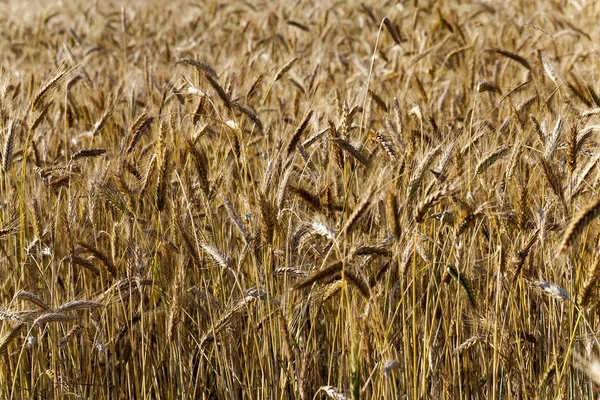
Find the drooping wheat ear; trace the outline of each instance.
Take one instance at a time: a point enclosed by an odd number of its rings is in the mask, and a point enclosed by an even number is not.
[[[193,125],[197,125],[200,121],[203,115],[203,113],[204,105],[206,101],[206,97],[202,96],[201,96],[198,101],[197,105],[192,118]]]
[[[577,167],[577,159],[578,145],[577,136],[578,130],[577,132],[577,127],[574,123],[570,129],[568,142],[567,153],[566,160],[567,158],[567,163],[572,174]]]
[[[547,182],[554,193],[559,199],[565,208],[566,208],[564,197],[564,192],[562,183],[555,166],[553,163],[545,158],[541,158],[540,161],[542,168],[543,172]]]
[[[285,168],[279,183],[278,187],[277,196],[276,207],[278,214],[278,218],[280,217],[283,211],[285,202],[287,196],[289,184],[288,185],[289,180],[294,170],[292,163],[289,166]]]
[[[161,165],[159,171],[156,194],[156,203],[158,211],[163,211],[166,205],[167,201],[167,195],[168,181],[170,177],[171,163],[170,161],[171,157],[171,149],[166,149],[162,158]]]
[[[398,45],[402,44],[401,43],[401,39],[398,33],[388,17],[384,17],[383,22],[385,27],[395,43]]]
[[[213,88],[217,94],[224,104],[227,109],[232,109],[233,103],[230,97],[225,90],[211,74],[205,74],[205,77],[209,83]]]
[[[202,242],[201,246],[205,252],[209,254],[214,261],[223,268],[227,268],[234,271],[233,264],[230,258],[223,253],[223,252],[216,248],[212,246]]]
[[[477,164],[476,169],[476,174],[482,174],[491,166],[497,161],[505,156],[509,151],[511,146],[505,146],[489,153]]]
[[[191,237],[188,233],[185,228],[182,224],[177,224],[177,228],[180,235],[183,240],[183,243],[189,254],[192,258],[194,262],[197,266],[201,266],[201,260],[197,250],[196,243]]]
[[[436,156],[440,153],[441,145],[439,145],[427,152],[423,159],[418,166],[413,175],[407,187],[406,196],[406,204],[408,204],[412,201],[413,197],[416,193],[418,188],[420,187],[426,172],[429,167],[434,160]]]
[[[448,265],[447,271],[459,284],[463,290],[467,297],[469,303],[473,309],[477,308],[476,298],[473,292],[472,285],[467,276],[462,273],[458,270],[452,265]]]
[[[571,222],[565,233],[562,241],[559,247],[559,254],[563,254],[577,239],[591,222],[600,214],[600,198],[596,198],[596,199],[578,213],[578,214]]]
[[[523,57],[515,53],[510,52],[502,49],[497,48],[493,48],[491,49],[486,49],[485,52],[488,53],[495,53],[503,56],[513,60],[525,67],[526,69],[531,70],[532,68],[529,62]]]
[[[369,168],[370,164],[369,160],[358,150],[351,144],[345,140],[341,138],[332,138],[332,142],[342,150],[346,151],[348,153],[355,159],[366,167]]]
[[[139,190],[138,197],[141,201],[145,196],[155,171],[156,170],[157,158],[156,154],[153,154],[151,158],[145,173],[141,182]]]
[[[237,102],[236,101],[233,105],[235,108],[237,110],[248,117],[251,121],[255,123],[259,130],[263,131],[263,124],[259,117],[252,110],[248,108],[243,106]]]
[[[340,293],[343,285],[343,281],[341,279],[337,279],[330,283],[325,284],[318,292],[320,296],[315,302],[325,303],[339,293]]]
[[[519,197],[517,215],[517,222],[520,230],[524,231],[526,230],[529,214],[529,205],[528,190],[527,183],[521,182],[519,185]]]
[[[45,311],[49,311],[51,309],[49,305],[42,299],[38,296],[30,292],[20,290],[14,295],[13,299],[18,299],[27,301],[32,303],[40,308]]]
[[[532,114],[530,114],[529,117],[530,122],[532,123],[534,127],[534,131],[541,142],[545,147],[547,143],[547,139],[543,130],[539,122],[536,117]]]
[[[37,238],[42,238],[42,232],[40,223],[41,219],[39,205],[37,199],[33,198],[31,202],[31,207],[32,223],[34,231],[35,234]]]
[[[587,140],[592,136],[594,132],[600,130],[600,125],[592,125],[590,126],[589,126],[577,133],[576,144],[576,149],[575,149],[577,153],[581,152],[583,149],[583,147]]]
[[[13,156],[15,140],[16,136],[16,120],[11,119],[8,124],[4,142],[3,150],[1,155],[2,157],[2,168],[4,172],[8,172],[12,164],[12,160]]]
[[[545,84],[545,79],[542,50],[541,49],[537,49],[536,53],[535,64],[535,68],[536,76],[540,81],[542,85]]]
[[[52,101],[49,101],[41,108],[37,114],[37,115],[31,124],[29,128],[30,132],[34,132],[44,119],[46,115],[53,103]]]
[[[18,227],[15,227],[14,224],[9,224],[9,225],[4,227],[0,227],[0,238],[14,233],[18,231]]]
[[[26,325],[24,322],[19,322],[8,331],[0,340],[0,355],[4,355],[7,351],[9,344],[17,338],[20,332]]]
[[[209,160],[205,152],[197,148],[190,138],[187,138],[186,144],[188,152],[192,155],[195,162],[200,187],[204,195],[208,197],[210,190],[209,179],[208,175],[209,167]]]
[[[541,395],[546,391],[552,380],[556,376],[557,366],[563,365],[564,357],[559,355],[556,360],[557,361],[551,360],[542,374],[538,384],[538,391]]]
[[[133,205],[133,191],[129,187],[123,178],[123,174],[119,174],[114,181],[115,182],[115,186],[121,197],[125,202],[127,209],[131,212],[135,208]]]
[[[515,170],[522,155],[524,147],[521,143],[517,141],[513,146],[513,150],[511,156],[508,166],[506,170],[506,180],[509,181],[513,176]]]
[[[363,298],[368,300],[370,298],[370,294],[369,287],[365,281],[360,277],[350,270],[346,269],[343,274],[348,283],[353,287],[358,290],[359,293]]]
[[[274,232],[275,232],[276,215],[274,207],[272,203],[265,194],[261,194],[260,197],[261,228],[261,236],[264,241],[264,243],[269,245],[272,244]]]
[[[393,255],[392,251],[388,248],[389,244],[387,240],[380,243],[373,245],[361,245],[352,249],[349,254],[349,259],[359,256],[365,256],[370,255],[374,257],[377,256],[383,256],[388,257]],[[391,236],[388,237],[391,238]]]
[[[117,272],[116,268],[112,262],[110,261],[109,257],[92,245],[78,240],[77,245],[84,249],[100,262],[115,279],[117,276]]]
[[[320,67],[320,63],[317,63],[311,74],[308,79],[309,84],[308,85],[309,91],[313,93],[314,95],[314,92],[318,86],[319,85],[315,86],[315,80],[319,71]]]
[[[78,151],[71,156],[71,161],[74,161],[81,158],[88,158],[101,156],[107,152],[107,150],[103,148],[93,148],[89,149],[83,149]]]
[[[302,281],[294,285],[294,289],[299,290],[319,281],[324,280],[337,274],[342,270],[343,266],[343,261],[335,261],[329,265],[313,273],[309,277]]]
[[[407,242],[402,252],[400,260],[400,273],[404,275],[407,273],[412,264],[416,250],[416,246],[414,238],[414,230],[410,233],[411,237]]]
[[[185,278],[185,265],[179,268],[172,285],[171,306],[168,323],[167,331],[168,341],[172,342],[177,335],[179,323],[181,319],[182,309],[182,295],[183,285]]]
[[[246,101],[248,101],[257,93],[261,86],[264,78],[264,74],[260,74],[253,83],[248,90],[247,94],[246,95]]]
[[[214,68],[207,63],[204,62],[199,60],[196,60],[188,58],[184,58],[176,61],[176,64],[186,64],[192,66],[196,68],[200,71],[212,76],[213,78],[218,79],[218,75]]]
[[[468,212],[464,217],[458,224],[456,232],[456,237],[460,236],[464,233],[476,222],[478,218],[484,215],[483,212],[479,212],[477,211],[475,212]]]
[[[64,314],[51,312],[52,313],[47,313],[40,316],[33,322],[33,325],[43,325],[47,323],[58,322],[67,322],[72,321],[76,319],[76,317]]]
[[[397,152],[394,148],[393,144],[386,136],[376,130],[373,135],[377,142],[383,149],[391,161],[395,163],[398,162],[398,157]]]
[[[93,128],[92,136],[97,136],[103,130],[107,123],[115,108],[111,106],[101,115],[100,119],[95,122]]]
[[[78,301],[73,301],[65,303],[60,306],[54,310],[54,313],[59,314],[63,314],[68,312],[81,310],[86,309],[95,309],[104,307],[104,304],[99,302],[80,300],[76,300]]]
[[[426,214],[429,209],[437,204],[445,198],[453,193],[455,190],[454,186],[446,184],[425,198],[418,206],[416,210],[415,218],[415,222],[422,223]]]
[[[277,73],[275,77],[274,82],[276,82],[284,76],[292,67],[298,60],[299,59],[298,57],[294,57],[294,58],[284,65]]]
[[[67,82],[66,89],[68,93],[78,82],[80,82],[83,78],[83,76],[81,74],[77,74]]]
[[[285,355],[289,362],[293,363],[295,360],[295,353],[293,344],[290,338],[290,333],[288,327],[287,321],[283,312],[283,310],[280,306],[277,311],[279,318],[279,322],[280,334],[283,339],[283,348]]]
[[[584,189],[587,185],[587,180],[591,173],[594,169],[598,163],[600,159],[600,153],[596,153],[588,162],[584,168],[577,173],[578,177],[577,181],[574,186],[570,197],[569,202],[573,202],[579,195]]]
[[[513,280],[516,280],[520,273],[525,263],[525,261],[531,250],[533,246],[539,238],[540,228],[538,228],[530,237],[526,243],[524,247],[520,248],[513,258],[512,261],[513,270],[514,270]]]
[[[346,400],[347,398],[345,394],[339,391],[336,387],[326,385],[328,386],[321,386],[318,391],[317,393],[321,391],[325,393],[328,397],[329,398],[335,400]]]
[[[288,157],[289,157],[297,145],[303,133],[307,128],[311,118],[313,114],[313,110],[310,110],[306,116],[303,121],[298,127],[290,140],[289,144],[288,144],[286,152]]]
[[[229,217],[235,226],[242,236],[246,244],[249,245],[252,239],[252,235],[244,224],[241,218],[235,209],[233,205],[227,196],[223,195],[222,198],[223,204],[227,212]]]
[[[236,317],[242,313],[251,305],[256,301],[258,297],[253,295],[248,294],[236,302],[226,310],[223,312],[222,316],[209,327],[200,342],[201,347],[208,343],[212,342],[216,336],[230,324]]]
[[[374,289],[378,283],[382,281],[382,279],[388,271],[396,271],[398,263],[395,259],[393,261],[382,263],[376,271],[370,276],[368,284],[371,289]]]
[[[81,325],[76,325],[70,329],[66,334],[66,335],[62,337],[59,341],[59,347],[63,347],[67,345],[71,340],[83,330],[86,329]]]
[[[138,119],[132,128],[131,132],[128,146],[126,150],[126,154],[131,154],[144,133],[148,130],[151,124],[155,118],[153,117],[147,117],[143,115],[138,118]]]
[[[372,204],[372,199],[375,192],[374,188],[372,187],[367,189],[366,194],[362,200],[357,204],[352,213],[348,218],[345,224],[339,233],[342,235],[349,235],[356,226],[356,224],[358,221],[364,214]]]
[[[127,332],[132,330],[132,328],[140,322],[142,321],[142,314],[140,313],[136,313],[127,321],[115,336],[112,341],[112,342],[116,344],[116,343],[120,342],[127,333]]]
[[[306,271],[290,267],[278,267],[280,268],[276,268],[273,272],[273,275],[278,276],[282,275],[286,276],[290,276],[300,278],[305,278],[308,274]]]
[[[484,136],[485,132],[481,131],[476,135],[465,145],[460,149],[459,153],[460,157],[466,155],[469,151],[471,149],[475,146],[480,139]]]
[[[454,354],[459,354],[464,351],[475,345],[477,343],[483,341],[485,341],[485,337],[483,336],[476,335],[469,338],[458,346],[454,351]]]
[[[279,171],[280,173],[282,161],[281,152],[278,152],[274,157],[274,159],[269,160],[267,164],[265,174],[264,172],[263,180],[260,187],[260,192],[263,193],[269,191],[274,183],[275,176],[279,176]]]
[[[293,185],[288,185],[289,191],[293,194],[297,196],[305,202],[311,208],[316,211],[321,211],[322,207],[320,199],[318,196],[303,188]]]
[[[310,360],[309,356],[311,353],[308,348],[304,348],[302,352],[302,356],[300,362],[300,369],[298,375],[298,389],[300,396],[300,400],[309,400],[313,398],[313,396],[309,395],[309,389],[311,381],[310,376]]]
[[[94,265],[89,259],[85,259],[76,255],[72,254],[65,259],[67,259],[74,265],[82,267],[88,270],[93,273],[97,276],[101,274],[99,268]]]
[[[37,111],[37,110],[45,99],[55,90],[64,79],[67,75],[67,71],[62,71],[45,85],[35,97],[32,103],[32,111]]]
[[[596,254],[593,264],[589,267],[583,283],[580,288],[578,295],[578,304],[582,307],[587,307],[591,303],[594,292],[597,287],[598,282],[600,278],[600,256]]]
[[[502,94],[502,93],[499,87],[495,84],[491,83],[487,81],[480,81],[477,88],[478,93],[489,92],[495,93],[498,94]]]
[[[516,110],[519,120],[523,122],[526,122],[528,113],[533,105],[539,100],[539,95],[535,94],[522,102],[518,105]]]
[[[47,183],[49,188],[57,190],[62,187],[68,186],[70,182],[71,178],[70,176],[66,175],[62,176],[58,176],[54,177],[54,176],[50,179],[49,179]]]
[[[389,112],[388,107],[384,100],[375,92],[371,89],[368,89],[368,94],[378,107],[386,114]]]
[[[339,138],[346,139],[349,132],[351,122],[352,118],[352,114],[345,99],[341,105],[341,117],[340,126],[337,133]]]
[[[329,145],[329,147],[333,153],[334,160],[340,169],[343,170],[344,166],[344,155],[342,149],[337,145],[332,145],[334,146]],[[332,139],[340,138],[336,127],[333,121],[330,118],[328,121],[329,130],[329,134]]]
[[[31,320],[35,316],[39,315],[39,311],[35,310],[15,312],[8,310],[0,308],[0,321],[6,321],[23,322]]]
[[[432,170],[432,172],[438,181],[446,182],[447,178],[446,175],[446,171],[450,162],[455,154],[454,155],[455,142],[451,142],[448,146],[444,151],[441,156],[436,171]]]
[[[395,239],[399,240],[401,235],[400,212],[398,208],[397,196],[393,191],[389,191],[387,195],[387,201],[386,205],[387,215],[392,233]]]
[[[546,142],[546,146],[544,154],[544,158],[548,159],[548,160],[552,159],[560,141],[563,129],[563,125],[564,120],[561,115],[556,122],[552,133]]]

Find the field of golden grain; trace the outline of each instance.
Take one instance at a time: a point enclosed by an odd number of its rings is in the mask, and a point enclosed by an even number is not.
[[[3,0],[0,4],[0,393],[2,399],[496,399],[593,399],[600,383],[600,195],[600,4],[591,0],[435,1],[97,1]]]

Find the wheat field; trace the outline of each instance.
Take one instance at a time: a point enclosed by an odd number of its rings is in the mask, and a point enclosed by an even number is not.
[[[600,314],[598,292],[600,273],[600,48],[600,4],[590,0],[548,1],[283,1],[4,1],[0,2],[0,393],[2,399],[494,399],[594,399],[600,392]]]

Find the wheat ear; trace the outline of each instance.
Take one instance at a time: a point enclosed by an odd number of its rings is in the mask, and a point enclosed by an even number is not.
[[[597,199],[584,208],[571,222],[565,233],[562,241],[559,247],[559,253],[562,254],[573,244],[585,229],[600,213],[600,198]]]

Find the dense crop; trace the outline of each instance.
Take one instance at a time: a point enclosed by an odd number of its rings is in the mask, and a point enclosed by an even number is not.
[[[7,0],[0,3],[0,398],[300,398],[437,398],[594,398],[600,381],[598,283],[600,276],[600,170],[599,3],[584,0],[480,2],[442,1],[206,1],[144,2]]]

